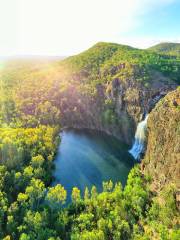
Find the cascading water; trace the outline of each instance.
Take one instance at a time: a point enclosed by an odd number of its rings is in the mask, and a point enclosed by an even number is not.
[[[137,160],[141,159],[140,158],[141,153],[143,153],[144,152],[146,136],[147,123],[148,115],[146,115],[145,119],[138,124],[137,127],[135,135],[135,139],[134,143],[132,147],[129,151],[130,154]]]

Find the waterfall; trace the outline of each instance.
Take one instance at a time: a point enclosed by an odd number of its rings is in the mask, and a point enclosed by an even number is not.
[[[146,115],[145,119],[139,123],[138,123],[135,135],[135,139],[134,143],[132,147],[129,151],[130,154],[137,160],[141,159],[140,158],[141,153],[145,152],[144,151],[146,136],[147,123],[148,115]]]

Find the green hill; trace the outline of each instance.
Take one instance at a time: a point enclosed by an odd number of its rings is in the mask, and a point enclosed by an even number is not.
[[[155,70],[160,72],[174,81],[180,83],[180,60],[178,56],[172,58],[171,54],[166,54],[160,53],[154,51],[142,50],[134,48],[124,45],[109,43],[97,43],[96,45],[84,52],[78,55],[65,59],[64,63],[71,71],[76,72],[82,71],[84,74],[92,76],[93,74],[93,78],[97,78],[103,82],[110,79],[113,75],[116,77],[126,78],[128,76],[134,74],[136,78],[143,82],[148,81],[151,77],[151,73]],[[125,64],[127,66],[122,68],[121,64]],[[179,46],[178,44],[175,45]]]
[[[112,43],[105,43],[101,42],[96,44],[85,52],[79,54],[60,61],[56,60],[47,61],[28,59],[11,60],[1,63],[1,83],[1,92],[0,99],[1,103],[0,114],[0,125],[11,124],[18,119],[19,125],[23,124],[35,126],[39,122],[44,123],[59,122],[59,115],[63,119],[67,114],[72,112],[72,109],[77,109],[76,117],[78,117],[80,109],[87,107],[83,106],[79,106],[80,98],[84,103],[84,96],[86,96],[87,102],[91,105],[90,101],[96,103],[101,98],[101,103],[98,103],[99,109],[98,116],[105,115],[105,119],[111,122],[120,117],[109,117],[110,109],[114,112],[116,107],[118,113],[115,91],[117,93],[120,83],[122,91],[126,92],[123,102],[129,104],[132,97],[137,99],[137,110],[134,109],[136,105],[132,104],[130,116],[134,115],[133,111],[136,111],[136,122],[145,110],[143,106],[138,105],[151,96],[158,93],[162,87],[168,89],[170,85],[180,84],[180,64],[178,56],[160,54],[153,51],[136,49],[129,46]],[[148,93],[149,97],[145,97],[142,101],[138,90]],[[50,118],[44,115],[47,109],[52,113]],[[132,91],[126,91],[131,85]],[[108,110],[108,117],[104,113]],[[106,103],[110,103],[111,107]],[[82,120],[85,117],[81,116]],[[77,122],[81,121],[78,118]],[[101,96],[99,95],[101,90]]]
[[[165,54],[167,53],[172,55],[176,55],[180,56],[180,43],[175,43],[167,42],[163,42],[165,43],[160,43],[156,45],[149,48],[149,50],[155,51],[161,53],[165,53]]]

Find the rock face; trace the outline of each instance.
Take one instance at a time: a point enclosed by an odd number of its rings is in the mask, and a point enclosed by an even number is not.
[[[135,125],[134,121],[130,115],[126,110],[123,100],[122,92],[118,92],[116,96],[113,95],[109,96],[106,92],[107,86],[99,85],[97,87],[97,96],[91,96],[80,93],[75,87],[71,92],[66,91],[64,98],[65,100],[65,104],[61,106],[60,110],[62,114],[61,123],[62,127],[84,128],[93,129],[103,131],[120,139],[130,144],[132,140],[134,135]],[[116,88],[116,92],[120,89]]]
[[[136,127],[139,121],[141,121],[144,117],[154,106],[157,101],[170,91],[176,88],[176,84],[170,83],[163,77],[158,79],[152,80],[150,86],[146,87],[141,83],[132,77],[123,82],[120,78],[115,78],[111,81],[104,84],[100,84],[96,85],[96,94],[93,96],[87,95],[78,90],[78,87],[74,86],[67,90],[61,98],[61,103],[60,110],[62,114],[62,118],[61,123],[63,127],[86,128],[100,130],[112,135],[116,137],[130,145],[133,143]]]
[[[164,98],[160,100],[156,106],[149,115],[148,122],[148,140],[146,153],[144,158],[142,162],[142,169],[144,173],[149,174],[152,178],[152,189],[156,191],[160,191],[164,186],[170,184],[168,183],[173,183],[178,190],[180,187],[180,181],[179,183],[180,175],[180,87],[178,89],[167,94]]]

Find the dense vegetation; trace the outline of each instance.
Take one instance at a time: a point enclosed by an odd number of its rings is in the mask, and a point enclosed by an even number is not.
[[[154,46],[148,49],[158,52],[160,52],[172,55],[179,55],[180,53],[180,43],[170,43],[166,42],[168,43],[164,42],[166,43],[161,43]]]
[[[130,172],[127,184],[124,191],[120,183],[113,185],[112,181],[103,183],[103,193],[98,193],[94,185],[91,190],[86,188],[84,193],[80,193],[79,189],[74,187],[72,191],[72,204],[65,208],[62,207],[66,200],[66,191],[60,184],[53,187],[45,187],[48,181],[49,169],[49,160],[51,163],[51,157],[47,157],[42,153],[41,149],[32,150],[33,155],[28,164],[18,168],[17,170],[8,168],[5,164],[0,166],[0,206],[1,204],[0,219],[1,239],[40,239],[44,240],[63,239],[133,239],[179,239],[178,218],[174,196],[174,190],[171,185],[162,191],[161,196],[155,196],[150,192],[149,187],[150,179],[142,175],[138,166],[137,166]],[[43,142],[48,146],[43,148],[45,152],[50,150],[52,156],[53,147]],[[51,141],[47,137],[47,142]]]
[[[127,76],[134,76],[137,80],[146,82],[147,81],[152,81],[153,71],[157,71],[161,72],[175,81],[180,82],[179,74],[180,72],[180,52],[173,56],[170,54],[164,54],[157,51],[142,50],[123,45],[102,43],[99,43],[94,46],[88,50],[82,53],[77,56],[74,56],[64,60],[64,64],[68,64],[70,71],[78,72],[82,70],[81,74],[89,77],[91,82],[94,81],[105,82],[113,78],[120,77],[120,79],[125,80]]]
[[[70,97],[79,98],[78,94],[99,97],[97,94],[97,87],[100,83],[102,85],[113,81],[114,79],[118,79],[123,82],[130,79],[145,86],[148,90],[154,79],[160,78],[160,73],[168,84],[175,82],[180,84],[180,54],[175,55],[155,52],[150,50],[142,50],[123,45],[106,43],[99,43],[88,50],[76,56],[70,57],[62,61],[41,61],[28,59],[7,61],[0,64],[0,117],[0,126],[10,125],[11,126],[37,126],[39,123],[44,124],[57,124],[65,112],[76,112],[74,105],[71,109],[69,102]],[[106,108],[106,102],[104,102],[104,108]],[[106,87],[107,93],[110,89]]]
[[[116,78],[126,81],[130,77],[148,88],[156,72],[161,73],[168,82],[175,81],[179,83],[180,79],[179,55],[159,53],[149,50],[141,50],[117,44],[98,43],[94,47],[79,55],[61,61],[45,62],[26,60],[12,61],[1,63],[0,74],[0,178],[0,239],[40,240],[71,239],[98,240],[109,239],[165,239],[179,239],[180,233],[178,229],[179,218],[174,197],[175,187],[171,185],[166,186],[158,195],[150,190],[151,176],[146,176],[141,173],[138,165],[130,172],[126,186],[123,190],[120,182],[114,185],[111,181],[103,183],[103,193],[98,193],[95,186],[81,193],[75,186],[72,191],[72,202],[69,206],[65,205],[67,194],[63,186],[49,187],[52,180],[53,161],[58,142],[58,132],[62,118],[67,111],[74,115],[79,114],[73,104],[67,104],[73,97],[80,101],[75,89],[92,99],[96,97],[98,84],[106,84]],[[106,110],[104,117],[116,122],[114,119],[113,104],[109,101],[104,102]]]

